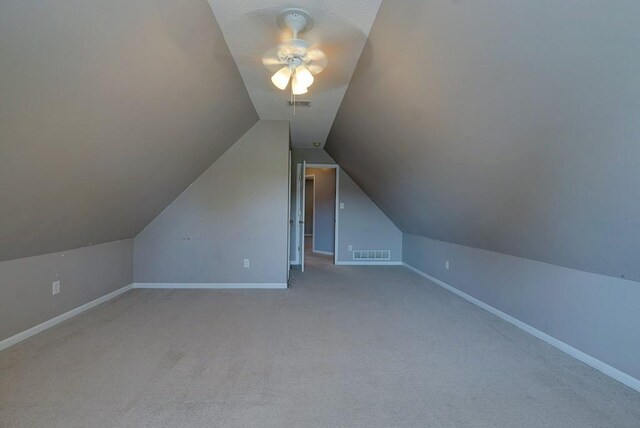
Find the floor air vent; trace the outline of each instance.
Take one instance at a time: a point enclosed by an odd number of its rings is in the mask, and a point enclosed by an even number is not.
[[[375,260],[390,260],[390,250],[353,250],[353,260],[368,260],[366,261]]]

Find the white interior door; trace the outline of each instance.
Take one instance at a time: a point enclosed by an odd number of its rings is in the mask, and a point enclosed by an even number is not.
[[[305,197],[305,181],[304,181],[306,166],[306,160],[302,164],[297,164],[297,200],[296,207],[297,229],[296,229],[298,257],[300,261],[301,271],[304,272],[304,255],[305,251],[304,244],[304,235],[305,221],[304,217]]]
[[[291,199],[292,195],[291,186],[291,150],[289,150],[288,155],[288,186],[287,188],[288,192],[287,215],[287,242],[286,261],[287,283],[289,282],[290,276],[290,270],[291,238],[291,227],[292,223],[291,216]]]

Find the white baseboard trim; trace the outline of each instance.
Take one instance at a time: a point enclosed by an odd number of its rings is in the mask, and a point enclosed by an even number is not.
[[[4,350],[35,335],[94,307],[110,300],[132,289],[134,284],[130,284],[78,307],[42,323],[22,332],[1,341],[0,342],[0,351]]]
[[[287,283],[134,283],[132,288],[141,289],[287,289]]]
[[[491,313],[558,349],[614,379],[639,392],[640,392],[640,380],[633,377],[557,339],[513,317],[436,278],[404,262],[404,266],[421,276]]]
[[[337,265],[360,266],[398,266],[403,265],[403,262],[397,261],[338,261],[334,263]]]
[[[312,252],[315,253],[326,255],[330,255],[333,256],[334,254],[334,252],[332,252],[317,250],[313,249]]]

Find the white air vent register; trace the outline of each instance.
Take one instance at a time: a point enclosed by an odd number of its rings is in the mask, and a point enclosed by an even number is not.
[[[353,260],[390,260],[390,250],[353,250]]]

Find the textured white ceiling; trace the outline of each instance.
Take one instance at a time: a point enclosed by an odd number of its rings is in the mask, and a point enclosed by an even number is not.
[[[324,144],[376,16],[381,0],[300,0],[294,3],[280,0],[246,0],[242,1],[208,0],[235,60],[253,103],[261,119],[291,120],[292,144],[297,147],[311,147],[314,140]],[[281,30],[275,22],[280,12],[287,7],[299,7],[309,12],[315,21],[314,28],[300,36],[324,50],[328,57],[328,67],[316,77],[315,83],[309,88],[309,93],[298,97],[299,100],[311,100],[311,108],[296,108],[296,116],[287,104],[290,94],[286,91],[281,91],[274,87],[270,80],[271,72],[261,64],[262,55],[285,39],[290,38],[290,34]]]

